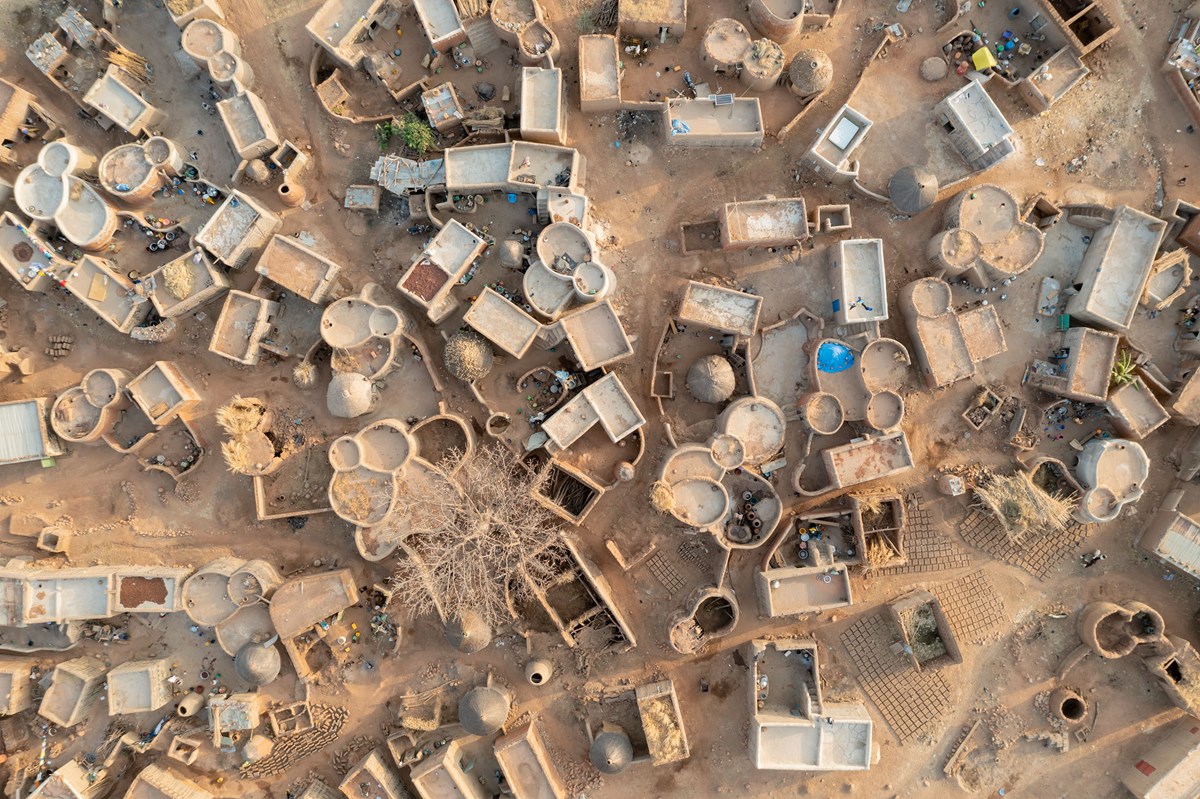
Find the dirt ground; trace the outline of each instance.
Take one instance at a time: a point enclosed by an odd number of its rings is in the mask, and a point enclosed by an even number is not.
[[[534,715],[574,796],[601,799],[630,796],[859,796],[934,799],[958,795],[1106,799],[1127,796],[1118,774],[1178,713],[1136,662],[1086,660],[1069,677],[1098,712],[1090,732],[1061,753],[1035,736],[1055,730],[1044,706],[1060,663],[1076,646],[1075,613],[1089,601],[1138,599],[1161,611],[1170,632],[1200,645],[1193,617],[1200,606],[1200,586],[1133,547],[1136,533],[1175,481],[1167,457],[1186,429],[1172,422],[1144,443],[1153,463],[1143,498],[1119,520],[1095,529],[1078,551],[1104,550],[1108,560],[1083,570],[1074,552],[1040,578],[970,546],[960,535],[968,503],[936,495],[937,467],[1011,464],[998,423],[972,434],[959,417],[981,384],[1019,394],[1026,363],[1048,352],[1047,324],[1032,315],[1038,277],[1054,273],[1053,258],[1038,263],[1000,306],[1009,352],[987,362],[976,379],[931,392],[911,377],[904,390],[906,431],[918,468],[882,488],[922,498],[936,525],[970,560],[948,570],[854,577],[854,606],[801,620],[760,618],[752,578],[767,547],[731,555],[728,579],[742,606],[737,628],[692,657],[668,647],[668,622],[692,588],[714,583],[724,557],[648,507],[649,486],[666,451],[663,420],[676,421],[676,437],[703,441],[712,425],[683,406],[660,416],[649,394],[656,342],[686,280],[716,276],[764,296],[763,326],[790,317],[799,307],[825,312],[828,280],[821,249],[789,259],[765,251],[682,253],[680,226],[712,217],[725,200],[802,195],[809,206],[850,203],[855,237],[884,239],[889,295],[926,272],[925,244],[941,226],[941,204],[914,219],[797,169],[798,158],[862,80],[895,84],[879,117],[902,115],[920,77],[865,62],[882,37],[875,24],[900,21],[915,35],[897,47],[934,49],[940,11],[924,0],[899,15],[892,0],[845,0],[829,29],[806,33],[786,46],[825,48],[834,63],[834,83],[782,144],[773,136],[799,109],[784,88],[761,94],[769,135],[762,151],[674,149],[654,124],[619,130],[617,115],[579,112],[576,36],[591,32],[597,7],[588,0],[547,0],[548,23],[559,35],[568,90],[568,142],[587,158],[586,192],[618,285],[615,301],[637,353],[615,369],[648,419],[636,479],[609,491],[574,536],[607,577],[640,643],[631,652],[590,657],[544,635],[535,639],[557,672],[542,688],[525,683],[526,641],[508,633],[472,657],[452,650],[433,621],[393,610],[402,639],[357,642],[335,677],[312,687],[312,700],[349,709],[351,716],[335,744],[270,779],[238,780],[235,754],[202,760],[201,778],[217,795],[282,798],[312,772],[339,782],[338,753],[364,735],[373,746],[398,727],[399,697],[444,683],[470,684],[490,671],[515,689],[517,713]],[[226,472],[215,444],[222,438],[212,413],[235,394],[260,396],[320,458],[325,443],[382,416],[426,415],[432,390],[418,364],[388,378],[382,405],[368,418],[336,420],[325,409],[324,386],[306,393],[290,384],[292,362],[268,357],[256,367],[241,367],[206,351],[218,305],[185,318],[183,335],[169,344],[144,345],[112,331],[67,293],[27,294],[5,277],[0,345],[33,351],[36,374],[0,383],[0,401],[56,395],[96,367],[120,367],[136,374],[158,359],[176,361],[195,381],[203,398],[193,417],[209,454],[180,484],[102,446],[76,446],[49,469],[34,463],[6,467],[0,477],[0,522],[31,518],[76,530],[70,566],[122,563],[200,566],[224,554],[268,559],[284,576],[348,566],[364,589],[385,580],[391,567],[359,558],[351,527],[327,512],[308,517],[303,527],[257,520],[249,478]],[[863,696],[843,635],[854,623],[900,593],[953,580],[983,570],[1006,620],[981,641],[965,641],[943,717],[915,739],[902,742],[870,701],[880,758],[867,773],[810,774],[755,770],[747,753],[749,710],[743,644],[757,637],[815,637],[820,643],[825,696],[854,702]],[[1168,32],[1185,0],[1107,2],[1121,33],[1085,60],[1093,74],[1048,113],[1034,117],[1017,97],[993,94],[1021,140],[1016,156],[971,181],[1000,184],[1022,200],[1040,193],[1058,202],[1126,204],[1153,214],[1175,196],[1192,202],[1190,160],[1200,158],[1200,139],[1159,70]],[[364,182],[379,151],[372,128],[332,118],[319,105],[307,79],[314,46],[303,27],[319,5],[312,0],[222,0],[227,26],[236,31],[279,131],[313,157],[307,204],[285,213],[282,234],[308,232],[345,267],[344,278],[356,290],[369,281],[391,289],[426,239],[411,235],[393,200],[378,217],[342,209],[345,187]],[[685,761],[601,778],[587,763],[586,707],[600,693],[667,678],[674,679],[691,753]],[[222,186],[237,166],[201,78],[185,79],[174,61],[179,36],[159,2],[127,0],[115,35],[158,67],[150,94],[170,115],[164,131],[194,152],[205,177]],[[240,689],[231,660],[181,614],[126,619],[128,641],[83,643],[70,653],[38,653],[42,667],[78,654],[94,654],[110,665],[164,653],[184,680]],[[35,92],[72,134],[100,153],[125,139],[78,119],[69,99],[33,70],[22,52],[59,14],[59,3],[7,0],[0,4],[0,75]],[[677,66],[700,76],[699,38],[711,20],[728,13],[750,25],[744,9],[690,4],[687,36],[626,63],[627,97],[684,88]],[[604,546],[609,538],[627,555],[653,542],[673,560],[687,588],[674,592],[643,566],[624,574]],[[1169,313],[1155,319],[1140,311],[1131,331],[1168,373],[1177,365]],[[53,738],[52,763],[95,750],[106,730],[99,722]],[[145,271],[167,260],[122,231],[121,267]],[[495,226],[497,239],[524,223],[521,211],[497,202],[470,220]],[[445,405],[480,420],[482,410],[463,384],[447,380]],[[957,781],[942,770],[963,731],[981,719]],[[1039,430],[1038,451],[1070,461],[1069,437]],[[0,542],[5,557],[44,555],[10,527]],[[285,666],[285,676],[263,690],[275,701],[290,701],[303,690]],[[777,480],[789,514],[832,502],[832,495],[804,502]],[[43,357],[50,336],[76,336],[68,356]],[[175,213],[194,234],[206,212],[198,203]],[[491,271],[457,292],[464,301],[496,279]],[[271,187],[248,188],[275,211],[285,211]],[[881,332],[909,341],[897,309]],[[484,78],[511,83],[512,65],[498,63]],[[1200,493],[1189,486],[1181,511],[1200,512]],[[256,276],[247,269],[232,275],[236,288],[249,289]],[[423,35],[413,21],[399,41],[412,48]],[[128,718],[133,728],[151,729],[159,713]],[[367,625],[366,600],[345,620]],[[912,125],[910,136],[935,135],[932,126]],[[527,368],[508,359],[513,380]]]

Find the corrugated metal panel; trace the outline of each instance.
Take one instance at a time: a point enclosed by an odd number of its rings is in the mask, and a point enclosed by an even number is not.
[[[1190,526],[1186,533],[1175,526],[1164,535],[1157,548],[1160,555],[1168,561],[1195,576],[1200,577],[1200,540],[1196,535],[1196,528]]]
[[[13,463],[42,458],[44,453],[38,405],[35,400],[0,404],[0,464]]]

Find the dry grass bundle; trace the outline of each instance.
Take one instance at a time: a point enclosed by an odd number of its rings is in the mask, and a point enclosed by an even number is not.
[[[237,437],[244,436],[258,429],[267,410],[266,406],[261,400],[252,397],[246,398],[235,395],[231,401],[216,411],[216,421],[230,436]]]
[[[879,536],[876,535],[868,538],[863,556],[864,574],[872,574],[886,567],[896,558],[896,554],[890,545]]]
[[[293,384],[302,389],[310,389],[316,386],[317,372],[316,366],[311,361],[303,360],[294,367],[292,373],[292,380]]]
[[[864,515],[877,516],[881,514],[885,508],[885,498],[884,494],[873,493],[869,494],[853,495],[858,501],[861,509]]]
[[[1019,471],[1005,476],[994,476],[974,489],[979,505],[989,511],[1001,522],[1010,541],[1019,542],[1030,530],[1050,534],[1060,532],[1067,526],[1075,505],[1075,498],[1048,493],[1034,483],[1028,472]]]
[[[227,468],[232,472],[239,474],[254,474],[256,464],[250,451],[249,446],[243,438],[235,438],[221,442],[221,449]]]
[[[654,510],[660,513],[666,513],[671,511],[675,506],[675,502],[673,492],[669,485],[661,481],[657,481],[651,486],[650,493],[650,502]]]
[[[253,431],[247,435],[234,437],[222,443],[222,451],[225,456],[227,467],[234,472],[247,475],[261,475],[270,473],[277,464],[278,459],[274,443],[269,436],[260,431]]]
[[[105,57],[108,62],[130,74],[144,83],[153,83],[153,75],[148,62],[145,58],[125,48],[118,45],[115,50],[105,51]]]
[[[278,461],[275,445],[264,428],[269,424],[268,409],[262,401],[256,398],[245,398],[235,395],[232,400],[216,411],[216,421],[230,437],[221,446],[227,468],[234,473],[249,475],[267,474]]]
[[[343,511],[357,519],[374,519],[384,512],[390,502],[391,487],[378,477],[365,477],[357,471],[351,472],[337,472],[331,483],[331,492],[334,500],[339,503]]]
[[[686,757],[688,751],[683,732],[670,701],[666,696],[659,696],[647,702],[639,702],[639,708],[646,740],[654,742],[654,750],[660,753],[664,761],[678,760]]]
[[[194,272],[186,261],[175,261],[165,266],[162,271],[164,286],[169,295],[178,300],[183,300],[190,296],[195,289],[196,280]]]

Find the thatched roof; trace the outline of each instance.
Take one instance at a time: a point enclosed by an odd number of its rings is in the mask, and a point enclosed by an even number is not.
[[[609,726],[594,739],[589,751],[589,757],[593,766],[602,773],[613,774],[621,772],[633,761],[633,749],[628,735],[618,728]]]
[[[489,373],[494,363],[494,356],[491,345],[485,338],[471,331],[458,331],[447,340],[444,353],[444,363],[451,375],[464,382],[472,382],[481,379]]]
[[[445,625],[445,633],[448,641],[458,650],[468,654],[480,651],[488,646],[492,639],[492,632],[479,614],[471,610],[452,617]]]
[[[231,436],[243,436],[260,428],[267,410],[266,405],[259,398],[236,395],[227,404],[217,409],[216,414],[216,422]]]
[[[341,418],[354,418],[368,412],[373,404],[375,396],[373,384],[365,375],[352,372],[339,372],[332,377],[327,393],[327,404],[329,411],[333,416]]]
[[[510,700],[501,690],[488,686],[478,686],[467,692],[459,702],[459,721],[466,731],[473,735],[486,736],[497,732],[507,720],[510,710]]]
[[[901,213],[912,214],[925,210],[936,201],[939,185],[936,176],[924,167],[906,166],[895,172],[889,184],[889,196],[893,204]]]
[[[735,374],[729,361],[719,355],[712,354],[697,360],[688,371],[686,382],[689,391],[696,400],[709,403],[719,403],[728,399],[733,394],[736,384]]]

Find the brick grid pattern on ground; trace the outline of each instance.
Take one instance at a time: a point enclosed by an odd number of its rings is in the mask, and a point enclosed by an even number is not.
[[[960,532],[967,543],[990,554],[1000,560],[1023,569],[1039,579],[1046,579],[1054,568],[1083,542],[1092,533],[1092,526],[1071,521],[1061,533],[1050,535],[1039,535],[1035,530],[1019,545],[1011,543],[997,519],[989,513],[974,508],[961,523]]]
[[[649,557],[646,562],[647,569],[669,593],[674,594],[681,592],[685,586],[685,581],[679,570],[666,554],[660,551]]]
[[[981,570],[932,588],[932,592],[941,603],[955,636],[961,642],[981,644],[1000,633],[1008,621],[1003,604],[986,574]]]
[[[971,555],[935,526],[931,511],[918,504],[910,504],[906,510],[906,519],[904,533],[904,547],[908,560],[902,565],[881,570],[882,575],[894,575],[953,570],[971,566]]]
[[[942,720],[943,714],[950,704],[950,686],[938,671],[917,671],[903,654],[893,653],[891,647],[900,638],[882,610],[875,610],[857,621],[844,632],[841,639],[859,671],[859,680],[866,694],[902,743],[910,742]]]
[[[677,548],[677,552],[681,561],[702,570],[706,568],[712,556],[712,552],[702,539],[695,537],[683,539]]]

